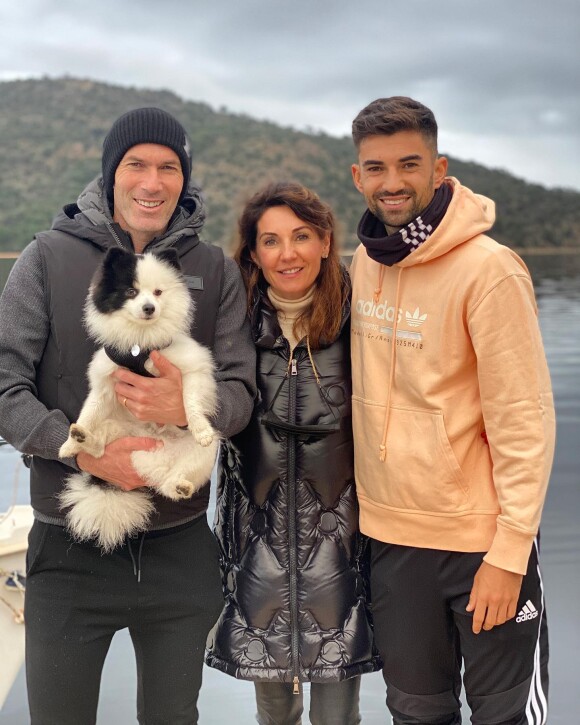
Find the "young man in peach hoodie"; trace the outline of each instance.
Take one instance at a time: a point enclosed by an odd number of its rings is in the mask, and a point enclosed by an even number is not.
[[[547,634],[542,583],[538,564],[537,533],[553,456],[555,427],[551,386],[537,319],[537,310],[531,279],[521,258],[486,235],[495,220],[494,203],[446,176],[447,160],[437,154],[437,125],[432,111],[410,98],[377,99],[358,114],[352,127],[359,160],[352,168],[354,182],[369,206],[357,228],[361,243],[353,258],[352,343],[355,462],[361,530],[371,538],[371,588],[377,643],[383,657],[388,706],[395,724],[455,725],[460,722],[461,667],[473,724],[544,725],[547,717]]]

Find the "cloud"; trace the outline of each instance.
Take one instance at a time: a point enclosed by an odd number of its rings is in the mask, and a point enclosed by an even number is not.
[[[484,4],[453,0],[411,0],[398,4],[375,0],[354,3],[343,0],[296,0],[285,4],[262,0],[221,0],[217,2],[102,0],[80,10],[77,0],[22,0],[3,9],[0,78],[67,74],[125,85],[172,89],[182,97],[296,127],[322,129],[335,135],[349,134],[352,117],[368,102],[379,96],[411,95],[434,109],[447,151],[462,158],[477,160],[538,182],[580,188],[577,160],[580,152],[580,94],[575,92],[580,56],[577,40],[580,12],[577,0],[553,0],[549,3],[489,0]]]

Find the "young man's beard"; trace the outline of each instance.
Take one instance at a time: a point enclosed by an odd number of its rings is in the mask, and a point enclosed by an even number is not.
[[[386,227],[393,233],[406,225],[420,215],[427,205],[424,205],[418,202],[416,192],[409,190],[402,190],[394,194],[382,194],[373,196],[372,202],[369,206],[370,211],[385,224]],[[400,196],[402,195],[407,196],[411,202],[411,208],[407,211],[389,211],[382,206],[379,200]]]

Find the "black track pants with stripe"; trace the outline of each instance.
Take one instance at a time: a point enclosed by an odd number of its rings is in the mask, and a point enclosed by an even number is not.
[[[377,644],[384,661],[384,678],[387,685],[387,703],[396,725],[456,725],[461,722],[460,710],[461,668],[463,663],[466,698],[472,711],[472,723],[479,725],[544,725],[547,721],[548,659],[548,639],[543,589],[536,546],[532,549],[527,572],[524,577],[515,618],[502,625],[476,635],[472,633],[472,614],[465,611],[475,575],[483,559],[483,553],[460,553],[393,545],[371,540],[371,594]]]

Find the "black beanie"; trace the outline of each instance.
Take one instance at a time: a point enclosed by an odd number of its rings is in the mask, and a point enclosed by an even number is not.
[[[183,127],[173,116],[161,109],[152,107],[137,109],[124,114],[116,120],[103,142],[102,166],[103,186],[108,201],[112,207],[114,181],[116,170],[123,157],[129,149],[136,145],[144,143],[153,143],[168,147],[176,153],[180,160],[184,181],[180,201],[184,197],[188,187],[191,171],[191,151],[188,137]]]

